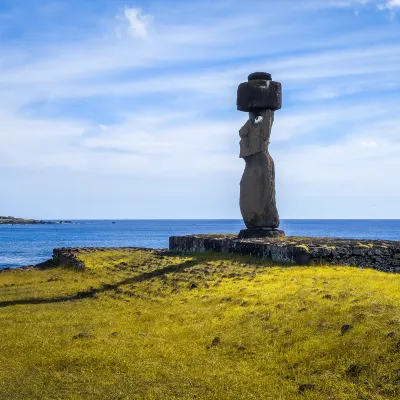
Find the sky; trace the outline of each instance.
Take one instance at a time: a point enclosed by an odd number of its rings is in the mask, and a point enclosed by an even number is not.
[[[400,0],[251,0],[137,0],[0,0],[0,215],[48,219],[78,219],[241,218],[239,207],[239,185],[245,162],[239,158],[239,130],[249,116],[236,110],[236,87],[254,71],[267,71],[283,85],[283,108],[276,112],[271,138],[270,152],[275,161],[277,201],[280,218],[400,218]]]

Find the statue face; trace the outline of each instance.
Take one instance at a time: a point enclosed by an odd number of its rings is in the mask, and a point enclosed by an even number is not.
[[[261,123],[263,121],[263,117],[261,116],[257,116],[254,121],[255,124]]]
[[[249,120],[254,124],[258,124],[262,122],[264,118],[261,114],[261,113],[254,112],[250,112],[249,115]]]
[[[272,110],[259,110],[258,112],[254,111],[249,113],[249,121],[254,124],[259,124],[265,121],[269,120],[270,122],[271,127],[274,120],[274,111]]]

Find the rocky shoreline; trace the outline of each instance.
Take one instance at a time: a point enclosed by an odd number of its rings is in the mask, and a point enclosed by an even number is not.
[[[26,225],[30,224],[34,225],[39,224],[70,224],[73,222],[71,221],[47,221],[43,220],[27,219],[8,216],[0,216],[0,224],[7,225]]]

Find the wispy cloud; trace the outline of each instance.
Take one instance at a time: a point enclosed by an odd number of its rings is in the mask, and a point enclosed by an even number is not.
[[[386,2],[378,5],[378,8],[381,10],[388,9],[393,10],[397,8],[400,8],[400,0],[386,0]]]
[[[0,167],[17,182],[27,174],[43,183],[43,176],[66,182],[56,187],[68,198],[68,187],[73,187],[86,199],[96,196],[96,201],[79,205],[92,216],[106,217],[109,196],[99,185],[123,192],[128,202],[120,204],[121,214],[135,204],[136,214],[128,217],[207,216],[210,205],[220,213],[209,212],[208,216],[238,217],[237,196],[243,161],[238,158],[238,130],[248,116],[235,110],[236,85],[246,79],[249,72],[267,69],[284,86],[284,108],[276,113],[271,148],[277,167],[278,191],[282,217],[313,217],[317,211],[305,201],[313,191],[343,199],[365,195],[374,181],[377,186],[377,204],[400,195],[399,189],[385,182],[385,176],[393,182],[400,167],[400,121],[397,116],[400,66],[399,33],[396,26],[375,6],[382,4],[393,10],[397,2],[369,1],[351,1],[331,2],[329,7],[318,7],[322,2],[293,2],[293,10],[277,1],[274,5],[257,2],[259,12],[249,11],[239,1],[199,3],[178,2],[172,8],[154,0],[147,4],[133,4],[120,9],[104,7],[104,13],[87,21],[86,35],[58,42],[38,41],[33,48],[30,42],[10,37],[2,41],[0,72]],[[47,206],[53,211],[44,217],[64,216],[63,209],[73,206],[72,201],[53,202]],[[356,19],[346,8],[353,5],[365,9]],[[346,210],[330,207],[323,216],[339,216]],[[370,205],[366,199],[357,216],[369,216]],[[10,188],[9,178],[2,175],[0,183]],[[182,199],[192,203],[192,212],[182,204]],[[298,209],[296,199],[304,199],[304,209]],[[9,208],[13,194],[18,192],[16,185],[10,192]],[[151,204],[160,214],[151,214]],[[4,30],[9,36],[13,31],[5,26]],[[72,28],[74,19],[64,23]],[[379,19],[380,23],[373,25],[369,21]],[[216,199],[207,200],[211,192]],[[147,188],[139,193],[138,186]]]
[[[124,16],[128,23],[128,32],[132,37],[136,38],[140,38],[144,39],[148,37],[150,24],[153,19],[151,15],[144,14],[142,10],[138,8],[125,7],[124,12]]]
[[[387,10],[385,9],[393,10],[400,7],[400,0],[332,0],[326,4],[329,6],[334,7],[340,7],[371,6],[375,6],[379,10]]]

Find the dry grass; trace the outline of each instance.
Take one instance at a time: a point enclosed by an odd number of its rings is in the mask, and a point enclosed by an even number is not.
[[[58,268],[40,271],[15,271],[0,274],[0,399],[300,399],[400,399],[400,276],[369,270],[341,267],[272,267],[267,263],[247,258],[208,254],[192,256],[164,256],[151,252],[110,252],[87,254],[84,258],[89,270],[82,272]]]

